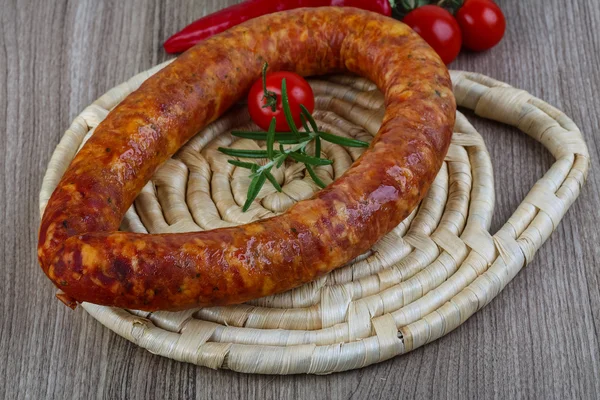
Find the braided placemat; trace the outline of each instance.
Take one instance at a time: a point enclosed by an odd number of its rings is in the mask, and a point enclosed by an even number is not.
[[[489,230],[494,204],[493,166],[482,138],[464,116],[458,113],[452,144],[444,164],[428,194],[416,211],[369,251],[350,264],[308,284],[285,293],[234,306],[205,308],[179,312],[144,312],[83,304],[84,309],[111,330],[156,354],[213,368],[224,368],[251,373],[280,374],[305,373],[321,374],[363,367],[409,351],[449,333],[493,299],[536,252],[553,231],[578,194],[588,172],[589,154],[577,126],[563,113],[526,92],[481,75],[459,71],[451,71],[457,103],[480,116],[512,125],[541,142],[557,160],[536,184],[502,228],[492,236]],[[289,163],[272,172],[284,190],[280,194],[267,182],[249,212],[241,212],[249,184],[248,171],[231,166],[216,147],[257,148],[265,144],[230,136],[231,129],[256,129],[242,104],[202,131],[158,170],[127,213],[121,226],[124,230],[155,233],[197,231],[241,224],[283,212],[295,202],[309,197],[318,189],[301,164]],[[370,141],[380,126],[384,105],[383,97],[373,84],[359,77],[334,76],[310,81],[317,98],[315,116],[322,130]],[[63,173],[83,143],[116,104],[167,63],[163,63],[110,90],[76,117],[52,156],[40,195],[41,212]],[[364,150],[323,143],[322,152],[335,163],[315,169],[326,184],[340,176]]]

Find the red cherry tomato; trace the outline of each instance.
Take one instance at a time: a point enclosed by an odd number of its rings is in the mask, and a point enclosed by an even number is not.
[[[415,9],[406,15],[402,22],[407,24],[427,42],[438,54],[444,63],[448,64],[456,58],[460,51],[462,41],[460,28],[457,22],[451,13],[441,7],[433,5],[426,5]]]
[[[492,1],[488,0],[466,0],[463,5],[456,14],[456,18],[460,26],[463,37],[463,43],[466,48],[475,51],[483,51],[491,48],[500,42],[505,32],[506,24],[504,15],[500,8]]]
[[[266,74],[266,85],[267,91],[274,93],[277,98],[275,112],[270,106],[266,106],[267,101],[264,97],[263,83],[261,79],[255,82],[251,88],[248,97],[248,107],[251,118],[256,124],[264,130],[268,130],[273,117],[276,117],[276,130],[285,132],[290,131],[282,106],[281,91],[282,80],[285,78],[290,108],[296,127],[301,127],[301,121],[300,117],[301,111],[300,104],[304,105],[311,114],[314,109],[314,95],[310,86],[306,80],[298,74],[290,72],[275,72]]]

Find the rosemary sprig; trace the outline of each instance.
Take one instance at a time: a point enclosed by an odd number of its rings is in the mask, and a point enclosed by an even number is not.
[[[321,140],[349,147],[368,147],[368,143],[358,140],[339,136],[319,130],[318,125],[306,107],[300,104],[301,110],[300,116],[304,132],[299,131],[293,119],[289,103],[286,80],[282,78],[281,91],[283,112],[291,132],[275,132],[276,120],[274,116],[267,132],[257,131],[232,131],[232,135],[243,138],[266,141],[266,150],[231,149],[219,147],[218,150],[227,155],[240,158],[261,159],[268,159],[269,161],[263,165],[255,163],[237,160],[228,160],[228,163],[241,168],[249,169],[251,181],[249,186],[246,200],[242,208],[244,212],[248,210],[267,180],[271,183],[276,190],[281,193],[282,189],[270,170],[274,167],[279,169],[288,158],[305,164],[306,169],[310,177],[319,187],[324,188],[325,184],[315,173],[313,166],[328,165],[332,164],[331,160],[321,157]],[[306,147],[314,140],[314,155],[307,154]],[[275,93],[269,92],[265,89],[265,97],[270,104],[270,99],[276,103],[277,97],[269,99]],[[263,71],[263,84],[266,80],[266,62]],[[275,142],[279,142],[279,149],[275,150]],[[290,146],[287,150],[284,145]]]

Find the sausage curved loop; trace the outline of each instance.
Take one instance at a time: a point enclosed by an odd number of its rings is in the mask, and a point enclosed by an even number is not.
[[[450,142],[456,107],[447,69],[432,49],[404,24],[373,13],[347,8],[326,7],[317,9],[301,9],[259,17],[198,44],[148,80],[112,110],[72,162],[49,201],[41,222],[38,249],[39,261],[45,273],[65,294],[66,300],[145,310],[177,310],[201,306],[237,303],[291,289],[337,268],[369,249],[380,238],[400,223],[422,199],[442,164]],[[304,76],[347,71],[370,78],[385,94],[386,110],[381,129],[365,152],[344,175],[310,199],[297,203],[283,215],[237,227],[182,234],[139,234],[117,231],[123,215],[156,169],[194,135],[240,99],[260,75],[265,60],[272,70],[292,70]]]

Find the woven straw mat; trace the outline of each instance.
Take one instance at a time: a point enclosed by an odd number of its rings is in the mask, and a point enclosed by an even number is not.
[[[494,204],[493,166],[482,138],[462,113],[458,113],[453,140],[444,164],[425,199],[413,213],[367,253],[326,276],[291,291],[239,305],[196,309],[180,312],[142,312],[83,303],[83,308],[109,329],[155,354],[208,367],[263,374],[329,373],[363,367],[407,352],[449,333],[493,299],[531,259],[558,224],[579,193],[588,171],[589,153],[579,130],[565,114],[522,90],[475,73],[451,71],[457,103],[481,117],[512,125],[542,143],[557,160],[536,184],[501,229],[492,235],[489,230]],[[124,217],[122,230],[156,233],[198,231],[242,224],[283,212],[295,202],[312,196],[318,189],[300,163],[288,163],[273,172],[284,191],[279,194],[268,181],[248,213],[241,212],[249,184],[248,171],[226,163],[229,157],[215,150],[220,146],[250,149],[265,147],[263,143],[231,136],[231,129],[255,129],[244,106],[238,106],[199,133],[157,171]],[[310,81],[316,96],[315,118],[323,131],[368,141],[377,133],[383,114],[383,95],[367,79],[345,76],[334,76]],[[163,63],[110,90],[77,116],[53,153],[40,194],[40,212],[79,148],[114,106],[167,63]],[[322,151],[334,164],[315,168],[319,177],[327,184],[340,176],[364,150],[323,143]]]

